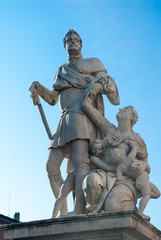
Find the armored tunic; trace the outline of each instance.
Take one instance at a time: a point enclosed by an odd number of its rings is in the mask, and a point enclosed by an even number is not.
[[[76,139],[87,139],[91,141],[98,137],[98,130],[94,123],[88,117],[81,109],[82,100],[83,100],[90,82],[97,74],[101,74],[100,84],[102,84],[102,92],[97,94],[94,105],[103,115],[104,113],[104,108],[103,101],[101,93],[106,94],[112,104],[116,105],[119,104],[119,98],[118,94],[117,87],[114,80],[110,77],[106,75],[106,70],[103,65],[98,59],[94,58],[89,58],[73,64],[65,64],[59,68],[55,78],[53,86],[55,90],[59,92],[59,100],[61,113],[61,117],[60,121],[51,141],[49,148],[56,148],[60,146],[64,146],[68,143]]]

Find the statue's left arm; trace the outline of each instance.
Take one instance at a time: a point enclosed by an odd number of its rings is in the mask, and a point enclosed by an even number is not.
[[[117,87],[115,82],[113,78],[108,75],[106,77],[102,78],[99,82],[101,83],[103,90],[102,89],[101,93],[106,94],[106,95],[111,103],[114,105],[119,105],[120,103],[119,95]]]
[[[120,103],[119,95],[117,87],[114,79],[108,75],[107,76],[107,72],[105,68],[100,60],[96,58],[93,58],[91,61],[91,66],[92,64],[94,78],[91,80],[89,85],[88,88],[89,95],[93,98],[99,93],[104,94],[108,97],[109,101],[114,105],[119,105]]]

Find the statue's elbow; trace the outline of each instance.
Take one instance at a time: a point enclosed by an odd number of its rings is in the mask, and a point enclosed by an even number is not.
[[[52,101],[48,103],[51,105],[52,106],[53,106],[57,104],[58,100],[52,99]]]

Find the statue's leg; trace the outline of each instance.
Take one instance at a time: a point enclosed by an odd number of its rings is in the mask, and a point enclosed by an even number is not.
[[[145,171],[139,175],[136,180],[136,186],[138,190],[140,190],[142,198],[141,199],[139,205],[139,211],[138,209],[139,214],[143,216],[144,218],[143,212],[147,204],[150,199],[151,195],[151,186],[149,182],[149,174]]]
[[[159,189],[152,183],[151,182],[149,183],[151,187],[151,198],[159,198],[161,194],[160,193]]]
[[[49,150],[49,154],[48,156],[46,168],[48,173],[49,178],[51,187],[54,194],[55,198],[59,198],[58,197],[60,193],[60,189],[64,181],[63,181],[60,170],[60,166],[64,158],[64,154],[63,147],[59,147],[61,148],[53,149],[53,148]],[[60,211],[62,213],[60,214],[65,214],[68,212],[67,209],[67,201],[65,200]]]
[[[111,191],[107,197],[105,201],[104,209],[106,212],[113,211],[131,210],[135,208],[134,203],[136,200],[134,196],[134,194],[130,188],[123,184],[119,184],[119,185],[114,186]],[[124,203],[128,203],[128,206],[124,205]],[[133,188],[133,185],[130,186]]]
[[[70,192],[75,189],[75,172],[73,169],[73,171],[69,173],[63,185],[62,186],[59,197],[57,199],[55,203],[54,209],[53,212],[53,218],[57,218],[56,217],[59,212],[59,211],[62,207],[64,201],[67,197]]]
[[[88,151],[88,140],[84,140],[78,139],[79,140],[74,140],[71,144],[72,161],[76,168],[76,173],[75,192],[76,198],[74,212],[77,214],[85,213],[85,203],[84,196],[82,188],[82,184],[83,180],[86,175],[90,170],[89,160]]]

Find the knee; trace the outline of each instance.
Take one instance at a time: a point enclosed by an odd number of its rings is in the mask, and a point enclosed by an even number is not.
[[[50,175],[54,175],[59,173],[60,169],[60,165],[61,163],[59,155],[56,153],[54,149],[51,149],[48,156],[46,166],[47,173]]]
[[[96,205],[98,202],[100,198],[102,192],[102,188],[101,187],[98,183],[96,176],[94,174],[90,174],[86,176],[83,181],[82,186],[84,194],[85,201],[90,205]]]
[[[105,201],[104,210],[107,211],[121,211],[122,209],[122,203],[121,199],[113,197],[110,197],[108,196]]]
[[[97,178],[95,175],[96,174],[91,174],[93,173],[89,174],[85,177],[84,182],[85,185],[87,189],[88,189],[92,190],[100,187],[98,183]]]

